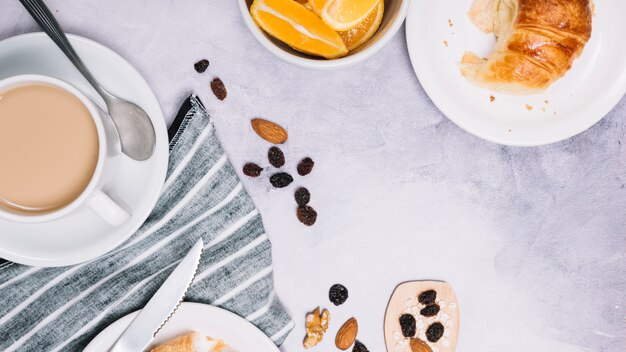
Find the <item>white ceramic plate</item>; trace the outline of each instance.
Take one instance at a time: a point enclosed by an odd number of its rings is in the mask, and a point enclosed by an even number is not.
[[[494,93],[471,84],[460,74],[458,65],[465,50],[471,50],[483,56],[489,55],[496,41],[492,34],[485,34],[476,29],[466,16],[473,0],[413,0],[407,16],[406,34],[409,53],[414,69],[421,84],[431,99],[444,114],[459,126],[478,137],[501,144],[519,146],[531,146],[552,143],[571,137],[591,127],[610,111],[626,93],[626,48],[624,44],[626,0],[610,0],[596,1],[592,36],[581,57],[576,60],[571,70],[544,93],[530,96],[510,96]],[[490,101],[491,94],[495,97],[495,102]]]
[[[97,257],[113,249],[134,233],[145,220],[155,205],[165,178],[169,156],[167,131],[163,115],[157,100],[148,84],[128,62],[111,50],[95,42],[76,36],[68,37],[85,63],[102,85],[113,93],[136,103],[146,110],[154,125],[157,141],[155,152],[151,158],[143,162],[137,162],[125,156],[121,157],[117,174],[107,187],[107,193],[122,200],[132,211],[131,219],[119,227],[111,227],[87,208],[80,209],[59,220],[40,224],[23,224],[0,220],[0,257],[19,263],[35,266],[63,266],[83,262]],[[94,91],[68,60],[44,33],[33,33],[10,38],[0,42],[0,79],[19,74],[43,74],[64,80],[75,86],[103,107],[103,103]]]
[[[279,350],[269,338],[248,321],[228,311],[210,305],[195,303],[182,303],[171,318],[163,327],[156,336],[151,347],[165,342],[178,336],[195,331],[204,335],[223,339],[237,351],[272,352],[279,352]],[[139,312],[134,312],[116,321],[95,337],[83,352],[107,352]]]

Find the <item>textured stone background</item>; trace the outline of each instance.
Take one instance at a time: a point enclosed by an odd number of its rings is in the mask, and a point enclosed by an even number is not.
[[[360,320],[360,339],[373,351],[384,351],[382,322],[387,300],[396,284],[410,279],[440,279],[452,283],[460,300],[462,323],[459,351],[624,351],[626,337],[626,98],[602,121],[581,135],[554,145],[535,148],[508,148],[477,139],[452,124],[431,104],[410,68],[403,29],[379,55],[353,68],[332,72],[308,71],[279,61],[256,42],[242,21],[236,1],[47,0],[67,31],[97,40],[119,52],[142,72],[156,93],[170,122],[184,96],[196,91],[212,113],[226,150],[237,168],[249,161],[263,162],[268,145],[252,133],[248,119],[261,115],[287,126],[291,138],[284,148],[290,171],[301,157],[312,156],[317,162],[315,170],[308,178],[297,178],[295,185],[306,185],[313,193],[312,204],[319,212],[318,224],[308,229],[296,221],[292,189],[273,191],[265,179],[242,178],[260,209],[273,244],[277,292],[298,324],[284,346],[284,351],[301,351],[304,313],[319,305],[331,308],[326,291],[335,282],[345,283],[352,295],[346,305],[332,309],[331,334],[317,351],[331,351],[336,328],[352,314]],[[36,30],[36,26],[16,0],[0,0],[0,39]],[[221,103],[210,92],[209,83],[213,76],[220,76],[229,89],[229,97]],[[207,74],[197,75],[192,63],[206,57],[212,62]]]

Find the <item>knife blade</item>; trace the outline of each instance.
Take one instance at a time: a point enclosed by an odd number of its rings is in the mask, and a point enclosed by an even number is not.
[[[135,318],[119,338],[109,352],[134,352],[143,351],[149,345],[157,331],[163,326],[179,305],[192,282],[198,267],[204,244],[200,239],[180,262],[175,269]]]

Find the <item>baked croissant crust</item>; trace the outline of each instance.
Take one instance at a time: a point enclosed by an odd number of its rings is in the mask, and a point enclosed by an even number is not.
[[[478,28],[486,32],[493,31],[497,39],[495,50],[488,58],[484,59],[471,52],[465,52],[461,62],[461,73],[474,84],[499,92],[524,95],[542,92],[559,79],[571,68],[573,62],[582,52],[591,35],[592,29],[592,0],[475,0],[468,15]]]
[[[196,332],[192,332],[175,338],[165,343],[151,349],[150,352],[234,352],[230,347],[221,340],[208,337],[206,337]]]

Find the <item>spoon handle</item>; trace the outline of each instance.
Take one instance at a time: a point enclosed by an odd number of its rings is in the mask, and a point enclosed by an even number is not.
[[[48,8],[42,0],[19,0],[22,4],[36,21],[53,41],[62,51],[86,79],[101,96],[108,105],[108,93],[103,89],[84,64],[72,46],[58,23]]]

